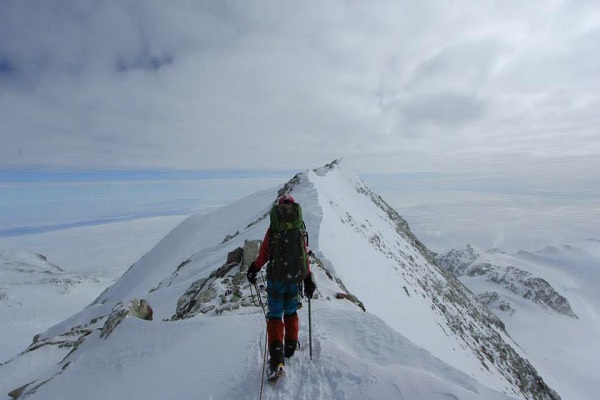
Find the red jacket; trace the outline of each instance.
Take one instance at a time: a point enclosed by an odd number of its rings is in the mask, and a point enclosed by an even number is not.
[[[258,272],[269,260],[269,246],[270,230],[270,226],[265,235],[260,247],[258,256],[255,261],[255,266]],[[310,276],[311,273],[310,268],[310,264],[308,260],[308,248],[305,244],[306,260],[307,266],[307,276]]]

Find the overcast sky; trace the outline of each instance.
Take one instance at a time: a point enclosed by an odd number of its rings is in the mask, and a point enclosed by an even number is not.
[[[518,248],[600,235],[600,5],[597,0],[459,1],[397,0],[385,1],[13,0],[0,0],[0,211],[18,227],[45,223],[43,211],[60,223],[102,217],[92,213],[97,197],[81,183],[77,197],[71,184],[82,170],[84,180],[123,180],[164,179],[175,168],[195,179],[194,170],[224,170],[224,176],[271,178],[266,171],[277,171],[277,178],[342,158],[407,218],[421,239],[437,248],[469,242],[487,246],[515,243]],[[160,195],[104,189],[113,195],[114,216],[165,198],[205,203],[203,177],[189,186],[156,186]],[[63,182],[57,203],[45,186],[37,188],[37,181]],[[82,216],[64,216],[55,207],[67,212],[82,209]],[[254,183],[243,189],[251,192],[259,187]]]
[[[600,165],[600,10],[598,1],[220,1],[180,1],[4,0],[0,5],[0,167],[116,168],[312,168],[341,157],[363,172],[450,171],[496,172],[542,176],[597,176]]]

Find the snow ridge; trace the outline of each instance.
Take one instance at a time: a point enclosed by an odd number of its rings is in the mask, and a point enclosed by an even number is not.
[[[244,277],[248,261],[268,226],[267,212],[280,194],[290,193],[302,206],[312,251],[311,266],[319,289],[313,302],[315,359],[311,362],[303,350],[289,362],[290,373],[280,385],[267,391],[265,398],[393,399],[398,398],[459,399],[559,399],[504,332],[502,322],[478,302],[456,277],[439,267],[432,253],[414,236],[405,220],[339,161],[295,175],[285,186],[256,193],[209,214],[192,216],[180,224],[86,309],[39,335],[34,346],[0,368],[0,387],[18,388],[12,392],[13,399],[76,398],[83,389],[89,398],[248,398],[255,398],[263,358],[264,316],[252,299],[253,294]],[[130,318],[110,318],[133,298],[145,298],[154,310],[154,322]],[[110,320],[119,322],[110,335],[101,337],[102,328]],[[35,368],[28,360],[44,359],[45,369]],[[307,343],[306,328],[301,331],[300,343]],[[300,310],[301,319],[306,322],[306,306]],[[159,384],[168,380],[168,389]]]
[[[495,315],[480,305],[470,291],[455,277],[438,266],[433,254],[414,236],[405,220],[379,196],[375,194],[355,175],[336,164],[324,176],[314,173],[308,176],[317,189],[324,216],[321,231],[322,238],[320,246],[350,290],[363,301],[367,310],[381,317],[394,328],[445,361],[499,390],[527,398],[558,398],[557,394],[547,386],[530,363],[518,353],[503,329],[504,325]],[[349,251],[348,247],[340,246],[340,238],[345,238],[355,251]],[[364,271],[369,266],[369,285],[364,286]],[[448,348],[463,348],[460,353],[448,352]]]

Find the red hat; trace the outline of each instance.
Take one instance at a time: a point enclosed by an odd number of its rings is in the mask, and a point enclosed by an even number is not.
[[[287,194],[282,196],[278,199],[278,203],[280,204],[289,203],[295,203],[295,201],[293,197],[291,195]]]

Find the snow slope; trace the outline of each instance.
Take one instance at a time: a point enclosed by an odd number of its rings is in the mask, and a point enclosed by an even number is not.
[[[397,399],[557,398],[503,330],[499,320],[475,301],[475,297],[453,277],[438,268],[430,252],[411,234],[406,222],[355,176],[335,162],[319,169],[296,175],[284,187],[262,191],[208,214],[192,216],[180,224],[86,309],[41,334],[29,349],[0,368],[0,388],[10,388],[13,398],[46,399],[61,395],[63,399],[96,398],[203,398],[207,399],[258,398],[260,383],[265,326],[262,311],[251,304],[248,283],[242,279],[247,264],[226,262],[227,256],[250,241],[262,239],[268,225],[268,212],[273,201],[282,193],[290,193],[302,204],[311,246],[317,257],[311,265],[319,289],[314,302],[314,360],[307,359],[306,307],[301,309],[303,350],[288,363],[289,373],[279,385],[265,388],[265,398]],[[116,318],[132,298],[144,297],[154,307],[154,322]],[[361,303],[335,299],[337,291],[354,295]],[[187,302],[192,313],[177,314],[178,307]],[[193,308],[199,304],[221,305],[217,307]],[[364,303],[367,313],[356,306]]]
[[[369,311],[381,317],[397,331],[443,360],[496,390],[515,394],[513,383],[519,370],[529,367],[510,365],[511,361],[504,363],[506,358],[518,357],[514,349],[518,349],[504,333],[499,321],[477,305],[470,292],[436,266],[432,255],[410,231],[406,222],[378,196],[370,191],[351,171],[336,167],[318,170],[310,177],[318,193],[323,215],[319,245],[327,251],[327,257],[349,289],[361,299]]]
[[[598,289],[600,282],[600,241],[591,239],[575,245],[554,246],[535,251],[521,251],[515,254],[507,254],[495,251],[484,252],[469,245],[462,249],[454,249],[440,256],[441,263],[456,273],[468,287],[488,304],[504,322],[510,334],[526,352],[529,359],[559,393],[566,399],[581,400],[595,398],[600,389],[600,377],[597,371],[600,360],[598,341],[600,337],[600,297]],[[526,291],[532,287],[523,287],[523,280],[518,278],[524,276],[528,279],[543,279],[555,293],[544,298],[550,303],[540,302],[540,297]],[[566,302],[557,302],[562,297]],[[546,289],[543,294],[550,293]]]
[[[0,363],[16,355],[15,349],[22,349],[30,344],[33,335],[62,320],[91,302],[96,294],[111,282],[104,279],[100,279],[82,274],[75,274],[66,272],[56,265],[51,263],[43,255],[24,252],[2,252],[0,256],[0,320],[4,321],[0,326]]]
[[[89,304],[105,289],[119,278],[127,268],[150,249],[182,220],[182,216],[167,216],[73,228],[37,234],[0,238],[0,282],[0,321],[8,321],[0,324],[0,362],[7,360],[30,344],[34,335],[61,321]],[[14,268],[17,263],[22,265],[18,268]]]
[[[250,399],[258,397],[261,383],[264,322],[262,315],[254,314],[191,319],[175,323],[165,322],[152,323],[132,318],[128,319],[105,341],[96,333],[77,350],[81,355],[58,377],[51,380],[29,399],[123,399],[134,398],[157,399],[180,398],[221,399]],[[486,388],[473,379],[451,368],[393,331],[379,319],[339,302],[336,307],[316,305],[313,311],[314,323],[313,361],[309,359],[308,349],[303,348],[287,364],[288,374],[275,386],[267,385],[264,389],[263,399],[352,399],[356,398],[373,399],[507,399],[503,395]],[[302,343],[308,342],[305,329],[300,338]],[[300,312],[302,323],[306,321],[306,309]]]

